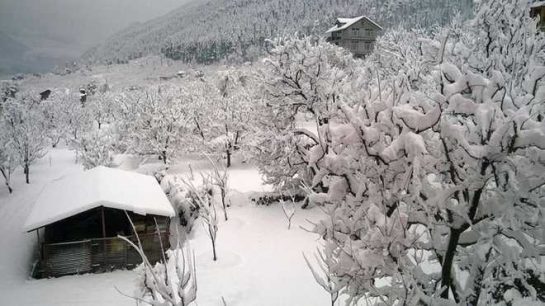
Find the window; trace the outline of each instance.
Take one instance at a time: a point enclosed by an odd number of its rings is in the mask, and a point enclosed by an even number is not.
[[[351,49],[352,48],[354,50],[358,50],[359,46],[359,45],[358,41],[352,41]]]
[[[366,36],[371,37],[373,36],[373,30],[371,29],[366,29]]]

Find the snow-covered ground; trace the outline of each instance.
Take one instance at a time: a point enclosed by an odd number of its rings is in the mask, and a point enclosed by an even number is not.
[[[197,223],[190,237],[190,245],[196,256],[198,288],[197,305],[222,305],[222,296],[229,306],[238,305],[330,305],[329,296],[315,282],[302,257],[303,252],[309,254],[314,251],[318,243],[318,237],[303,230],[300,226],[309,226],[307,220],[318,220],[321,213],[318,209],[304,210],[298,209],[294,217],[291,230],[287,230],[287,224],[280,205],[258,206],[252,205],[247,196],[249,192],[269,190],[269,186],[264,186],[257,171],[250,166],[237,164],[230,171],[230,195],[229,222],[220,221],[217,244],[218,261],[212,261],[211,245],[203,226]],[[115,287],[127,294],[133,294],[135,273],[131,271],[117,271],[110,273],[69,276],[53,279],[32,280],[28,277],[35,245],[35,234],[23,232],[22,226],[35,200],[46,183],[67,174],[83,171],[80,165],[75,164],[73,152],[61,149],[55,149],[32,168],[31,185],[24,184],[22,173],[17,173],[14,178],[15,194],[9,195],[5,189],[0,189],[0,305],[135,305],[134,301],[119,294]],[[183,161],[169,171],[175,173],[185,171],[188,161]]]

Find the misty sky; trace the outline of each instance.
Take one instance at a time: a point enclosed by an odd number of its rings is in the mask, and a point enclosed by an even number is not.
[[[91,47],[99,43],[111,35],[135,22],[145,21],[164,14],[182,5],[188,0],[0,0],[0,32],[16,40],[29,48],[24,56],[30,60],[37,57],[46,61],[50,60],[54,62],[76,57]]]

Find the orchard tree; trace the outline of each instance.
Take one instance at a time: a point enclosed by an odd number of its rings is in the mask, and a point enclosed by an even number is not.
[[[102,90],[98,92],[87,100],[86,106],[89,110],[91,117],[99,130],[106,124],[110,124],[114,119],[115,112],[116,110],[115,103],[117,100],[115,94],[109,91]]]
[[[334,105],[345,86],[350,86],[356,70],[355,61],[348,52],[329,44],[322,40],[314,37],[302,38],[289,37],[271,41],[272,46],[269,57],[264,61],[264,67],[261,72],[260,80],[263,85],[261,94],[262,100],[261,107],[258,111],[259,132],[255,135],[254,150],[261,171],[265,176],[267,181],[277,186],[297,186],[301,183],[305,183],[317,189],[321,183],[315,184],[309,179],[321,171],[319,167],[309,159],[308,149],[317,145],[325,152],[327,145],[319,131],[335,116]],[[308,124],[304,126],[298,126],[297,120],[304,117]]]
[[[118,125],[120,133],[126,137],[129,150],[142,155],[157,154],[165,165],[186,145],[185,138],[189,133],[189,118],[186,107],[189,99],[187,94],[184,90],[170,86],[149,87],[145,90],[129,91],[119,98],[120,108],[120,118]]]
[[[1,173],[9,193],[14,192],[10,184],[11,180],[11,176],[14,171],[19,165],[13,142],[7,133],[8,129],[7,123],[4,118],[0,118],[0,173]]]
[[[79,103],[76,96],[68,89],[62,90],[54,90],[48,99],[40,102],[44,113],[46,129],[52,145],[55,148],[61,140],[69,140],[77,137],[73,136],[78,133],[73,131],[78,129],[81,122],[79,118],[75,118],[78,113],[77,110]]]
[[[350,302],[364,301],[374,304],[473,305],[504,301],[531,300],[544,302],[544,272],[540,261],[545,252],[543,208],[545,204],[545,134],[544,35],[536,32],[536,23],[528,17],[529,3],[523,0],[502,2],[482,0],[478,5],[475,19],[460,26],[437,32],[433,38],[422,36],[421,45],[397,45],[398,49],[412,53],[391,55],[389,67],[404,67],[404,58],[414,58],[416,65],[381,75],[372,81],[363,101],[355,100],[349,90],[344,91],[332,107],[339,114],[318,130],[328,150],[317,144],[308,150],[309,165],[322,170],[314,178],[328,187],[327,193],[308,188],[311,201],[323,207],[330,217],[313,227],[327,241],[323,252],[329,280],[335,281],[326,288],[342,287]],[[367,63],[372,69],[376,63]]]
[[[113,155],[115,148],[115,139],[110,130],[103,128],[99,130],[92,130],[81,135],[78,139],[73,139],[72,146],[76,151],[85,169],[90,169],[99,166],[104,166],[108,167],[112,165],[113,161]]]
[[[242,141],[251,125],[252,101],[250,84],[250,76],[245,75],[239,70],[227,70],[219,73],[217,82],[218,94],[210,109],[211,123],[211,129],[214,138],[211,143],[220,147],[215,150],[224,150],[226,157],[226,166],[231,167],[231,159],[234,151],[239,149]]]
[[[6,128],[6,134],[12,144],[15,153],[24,170],[26,183],[30,184],[30,165],[46,154],[48,145],[47,130],[45,126],[44,114],[39,103],[39,98],[35,94],[28,92],[19,94],[15,99],[8,99],[4,104],[3,112]]]

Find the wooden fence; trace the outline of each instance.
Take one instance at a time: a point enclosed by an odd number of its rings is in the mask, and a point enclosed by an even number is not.
[[[137,251],[125,241],[116,237],[111,238],[100,238],[71,242],[42,244],[42,254],[36,277],[55,277],[64,275],[86,273],[95,273],[109,271],[122,268],[133,268],[143,261]],[[151,264],[160,261],[163,257],[159,235],[155,234],[148,234],[144,235],[139,235],[143,250]],[[168,232],[162,232],[160,235],[165,252],[170,246]],[[137,244],[135,236],[129,237],[129,239]]]

